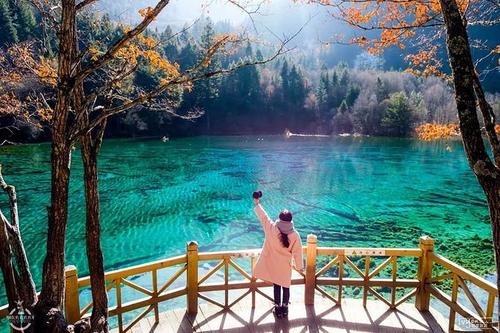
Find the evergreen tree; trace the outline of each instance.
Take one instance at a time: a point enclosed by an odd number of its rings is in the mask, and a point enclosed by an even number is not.
[[[14,20],[17,32],[18,37],[20,41],[24,41],[29,39],[35,36],[36,30],[36,22],[34,14],[32,8],[26,0],[10,0],[12,13],[14,14],[15,20]]]
[[[341,103],[339,107],[339,113],[346,113],[348,110],[348,105],[345,99],[341,102]]]
[[[143,89],[148,90],[154,89],[159,83],[160,81],[159,77],[150,71],[146,65],[141,65],[138,69],[135,75],[134,80],[134,85]]]
[[[329,74],[325,66],[324,68],[323,66],[321,75],[320,80],[316,93],[317,102],[320,114],[320,118],[324,114],[329,110],[330,81]]]
[[[280,74],[281,78],[281,82],[283,94],[285,95],[288,93],[289,87],[289,75],[288,64],[286,60],[283,63]]]
[[[3,47],[10,44],[17,43],[18,41],[18,37],[16,29],[14,25],[13,18],[9,5],[8,0],[0,0],[0,46]]]
[[[256,51],[256,56],[255,56],[257,61],[262,61],[264,58],[261,51],[259,50]]]
[[[331,82],[332,86],[334,86],[338,85],[339,81],[337,72],[334,70],[332,74],[332,77]]]
[[[380,102],[388,98],[388,90],[384,82],[378,77],[377,79],[376,86],[376,92],[377,100]]]
[[[381,126],[384,131],[384,135],[399,136],[403,137],[407,135],[410,131],[411,119],[411,110],[409,105],[408,100],[404,92],[393,93],[389,98],[389,104],[382,117]]]
[[[358,86],[350,85],[348,87],[345,100],[348,106],[353,106],[356,100],[360,93],[360,89]]]
[[[339,85],[344,88],[346,88],[348,86],[349,82],[349,74],[346,68],[342,73],[339,80]]]
[[[259,98],[260,93],[259,74],[255,66],[245,66],[237,71],[236,75],[237,77],[238,89],[241,95],[247,97],[248,102],[251,103],[255,102],[255,99]],[[250,61],[253,57],[253,51],[250,44],[248,43],[245,49],[246,59],[243,61]]]
[[[195,48],[192,44],[188,42],[181,50],[178,56],[178,60],[180,67],[181,70],[184,71],[196,65],[197,61],[197,52]]]
[[[338,111],[335,115],[332,120],[332,128],[334,133],[352,133],[353,129],[353,125],[352,116],[348,111],[347,101],[343,100],[339,106]]]
[[[286,94],[288,97],[291,103],[297,106],[302,106],[304,102],[306,95],[306,91],[302,74],[294,64],[289,73],[288,80],[289,78],[288,86],[288,90]]]
[[[179,55],[178,49],[177,40],[174,36],[174,34],[169,24],[165,29],[160,35],[160,40],[163,46],[163,52],[166,58],[170,60],[177,60],[177,59]]]
[[[212,78],[198,82],[197,85],[198,98],[200,104],[217,98],[219,91],[220,78],[216,77],[212,77]],[[213,46],[215,39],[215,31],[212,23],[210,19],[208,19],[201,36],[201,45],[202,51],[198,60],[200,62],[209,49]],[[220,57],[216,54],[217,55],[213,55],[211,61],[205,69],[206,72],[210,72],[215,71],[221,67]]]

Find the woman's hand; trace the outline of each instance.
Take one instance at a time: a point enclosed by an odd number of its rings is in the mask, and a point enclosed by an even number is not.
[[[294,265],[294,269],[299,273],[302,275],[305,275],[305,270],[303,269],[299,269],[301,270],[297,269]]]
[[[256,206],[259,205],[260,201],[260,199],[262,196],[262,191],[256,191],[254,192],[253,192],[252,196],[254,200],[254,203]]]

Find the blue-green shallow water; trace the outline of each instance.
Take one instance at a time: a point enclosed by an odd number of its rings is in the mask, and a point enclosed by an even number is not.
[[[437,250],[482,275],[494,268],[486,204],[480,188],[467,165],[460,142],[422,142],[411,139],[359,138],[290,138],[268,136],[263,137],[204,137],[179,139],[164,143],[159,140],[106,140],[100,156],[100,187],[102,210],[102,245],[108,270],[184,253],[186,240],[198,240],[202,251],[259,247],[262,241],[260,226],[252,212],[251,192],[259,188],[264,191],[263,204],[273,217],[283,208],[290,209],[304,241],[308,233],[316,233],[322,246],[417,246],[419,235],[428,234],[437,239]],[[37,285],[40,281],[47,224],[46,209],[50,199],[50,144],[0,147],[0,158],[6,180],[17,187],[23,236]],[[84,201],[80,155],[77,150],[72,157],[72,179],[70,191],[70,214],[67,235],[66,262],[77,266],[80,276],[87,273],[84,238]],[[5,208],[5,196],[0,207]],[[2,284],[0,294],[5,295]]]

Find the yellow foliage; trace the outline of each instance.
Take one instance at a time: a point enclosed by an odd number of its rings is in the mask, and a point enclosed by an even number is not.
[[[54,87],[57,83],[57,72],[56,68],[52,65],[52,60],[41,56],[39,58],[39,62],[35,64],[34,69],[35,72],[42,81]]]
[[[333,17],[338,17],[351,25],[365,30],[380,29],[380,37],[370,40],[359,38],[354,38],[349,41],[365,48],[370,54],[381,54],[385,48],[395,46],[403,49],[408,45],[404,40],[415,37],[415,30],[433,23],[441,16],[440,0],[399,0],[395,1],[377,0],[348,0],[335,2],[339,9],[338,13],[332,13]],[[436,75],[444,77],[440,70],[441,64],[435,50],[427,50],[421,54],[415,54],[413,58],[407,58],[420,68],[414,70],[422,75]],[[460,10],[464,14],[471,2],[478,0],[456,0]],[[327,0],[303,0],[310,3],[333,4]],[[500,53],[500,46],[495,50]],[[432,36],[427,38],[431,40]]]
[[[153,11],[153,8],[149,6],[148,7],[140,9],[139,8],[139,12],[138,10],[139,15],[145,18],[151,15]]]
[[[447,124],[429,123],[425,123],[417,127],[415,131],[418,138],[422,140],[428,141],[440,139],[444,139],[460,135],[459,127],[458,124]]]
[[[88,50],[90,57],[92,61],[96,61],[97,60],[100,53],[100,52],[96,45],[91,45]]]
[[[173,77],[179,75],[179,65],[176,63],[172,63],[167,59],[162,57],[157,51],[153,50],[147,50],[143,52],[144,58],[148,61],[150,66],[150,70],[155,71],[162,71],[166,77]]]

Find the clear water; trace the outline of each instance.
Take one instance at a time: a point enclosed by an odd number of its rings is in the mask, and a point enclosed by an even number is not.
[[[186,240],[197,240],[202,251],[259,247],[263,239],[260,227],[252,211],[251,193],[258,188],[264,192],[262,203],[273,217],[282,209],[288,207],[294,214],[294,219],[304,241],[308,233],[316,233],[322,246],[416,246],[420,235],[427,234],[437,239],[437,250],[480,274],[493,270],[490,229],[484,196],[466,162],[461,144],[457,141],[428,143],[410,139],[354,138],[290,138],[267,136],[263,137],[204,137],[179,139],[164,143],[159,140],[106,140],[100,158],[100,189],[102,205],[102,241],[106,269],[115,269],[184,253]],[[50,144],[0,147],[0,158],[6,180],[17,187],[23,236],[36,281],[39,286],[47,226],[46,209],[50,199]],[[80,155],[76,150],[72,160],[72,175],[66,257],[67,263],[76,265],[81,276],[87,273],[84,234],[84,201]],[[6,200],[4,196],[0,204],[5,209]],[[0,294],[5,295],[2,284]]]

